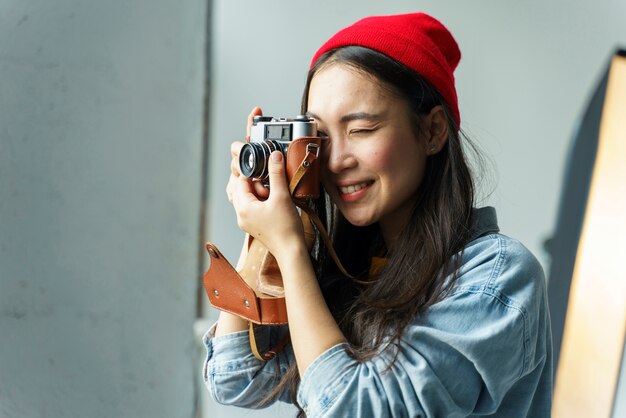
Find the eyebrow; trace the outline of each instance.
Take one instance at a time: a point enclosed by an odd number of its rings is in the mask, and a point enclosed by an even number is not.
[[[357,112],[342,116],[340,120],[343,123],[355,120],[377,120],[381,119],[381,114],[373,114],[365,112]],[[311,112],[306,112],[306,116],[316,119],[320,121],[324,121],[320,117],[315,114]]]

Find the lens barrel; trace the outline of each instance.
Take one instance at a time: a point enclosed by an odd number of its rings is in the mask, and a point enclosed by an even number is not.
[[[283,151],[283,147],[280,142],[273,140],[267,140],[263,142],[253,142],[245,144],[240,151],[239,160],[240,171],[245,177],[254,179],[265,180],[268,176],[268,163],[270,155],[273,151]]]

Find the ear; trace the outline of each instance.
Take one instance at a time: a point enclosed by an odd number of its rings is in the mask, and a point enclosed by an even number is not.
[[[438,153],[446,144],[448,139],[449,125],[443,107],[439,105],[434,107],[424,119],[424,126],[426,153],[428,155],[433,155]]]

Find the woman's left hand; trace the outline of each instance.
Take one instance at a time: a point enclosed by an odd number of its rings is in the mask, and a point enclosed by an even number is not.
[[[256,239],[259,239],[278,260],[283,251],[291,249],[296,245],[304,244],[304,233],[302,223],[296,207],[291,198],[285,174],[284,155],[279,151],[275,151],[271,154],[268,168],[270,189],[269,196],[265,199],[259,197],[255,192],[255,188],[252,181],[242,176],[238,177],[232,194],[233,204],[236,212],[239,228],[246,232]]]

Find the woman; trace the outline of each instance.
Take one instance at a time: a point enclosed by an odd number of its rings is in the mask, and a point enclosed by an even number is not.
[[[461,54],[451,34],[441,23],[424,13],[366,18],[332,36],[314,56],[303,98],[303,111],[315,120],[324,139],[322,183],[327,196],[315,204],[319,215],[326,219],[341,261],[360,281],[352,281],[340,274],[321,243],[312,262],[303,237],[302,225],[288,191],[281,153],[272,153],[270,167],[270,191],[240,176],[237,161],[241,143],[233,144],[232,174],[226,191],[235,208],[240,228],[262,242],[276,258],[283,276],[289,323],[288,329],[261,327],[256,332],[258,344],[271,347],[288,331],[292,343],[275,358],[263,364],[250,353],[246,320],[221,312],[217,325],[204,336],[208,351],[205,373],[206,384],[217,402],[257,408],[275,399],[294,402],[306,416],[370,417],[387,416],[434,417],[492,416],[497,417],[550,416],[552,382],[550,330],[543,271],[534,257],[519,242],[498,233],[494,208],[473,209],[474,189],[459,130],[460,118],[453,74]]]

